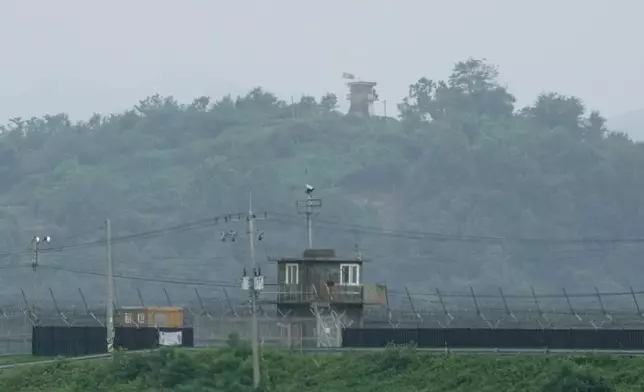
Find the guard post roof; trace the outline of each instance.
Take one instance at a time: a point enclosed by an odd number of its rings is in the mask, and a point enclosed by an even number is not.
[[[284,257],[271,260],[280,263],[291,263],[314,262],[320,263],[347,264],[354,264],[356,263],[361,264],[366,261],[369,261],[355,254],[338,256],[334,249],[308,249],[303,252],[302,256],[290,257]]]
[[[116,309],[121,310],[144,310],[160,312],[169,311],[174,311],[183,310],[183,307],[175,306],[121,306]]]

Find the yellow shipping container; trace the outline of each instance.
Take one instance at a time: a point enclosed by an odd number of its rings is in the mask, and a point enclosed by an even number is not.
[[[116,325],[127,327],[155,327],[178,328],[183,327],[184,320],[183,315],[183,308],[179,307],[123,307],[116,310]]]

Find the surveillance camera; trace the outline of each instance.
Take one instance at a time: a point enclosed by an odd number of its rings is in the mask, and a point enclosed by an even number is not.
[[[307,194],[311,194],[314,190],[315,188],[312,186],[308,184],[306,186],[305,193]]]

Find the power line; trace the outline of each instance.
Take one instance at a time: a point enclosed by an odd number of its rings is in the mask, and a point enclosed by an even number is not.
[[[27,246],[24,250],[20,251],[16,251],[4,253],[0,253],[0,258],[6,258],[14,256],[22,256],[31,254],[33,251],[31,246]],[[95,227],[91,229],[80,232],[70,236],[64,237],[63,241],[67,241],[85,236],[86,236],[90,233],[93,233],[100,229]]]
[[[167,227],[160,229],[120,236],[113,237],[111,242],[114,243],[149,239],[169,234],[173,234],[201,229],[211,227],[220,224],[245,220],[246,214],[236,213],[234,214],[227,214],[192,222],[184,223]],[[100,239],[76,244],[62,245],[57,247],[41,248],[40,253],[59,252],[72,249],[90,248],[103,246],[107,243],[105,239]],[[18,256],[30,254],[31,250],[24,250],[0,254],[0,258],[4,258],[14,256]]]
[[[229,282],[217,281],[179,279],[167,277],[153,276],[139,276],[123,274],[118,274],[114,273],[113,277],[121,279],[143,281],[157,283],[163,283],[187,285],[226,288],[238,288],[240,285]],[[77,269],[65,267],[48,265],[43,265],[39,267],[52,270],[72,273],[76,274],[98,276],[105,277],[107,273],[98,271]]]
[[[74,234],[66,236],[62,238],[55,238],[56,242],[65,243],[63,242],[68,242],[71,240],[73,240],[84,237],[88,237],[90,234],[94,234],[99,231],[101,231],[102,233],[103,227],[101,226],[95,226],[95,227],[85,230],[81,232],[77,232]]]
[[[173,233],[172,234],[190,231],[214,226],[219,223],[219,220],[223,217],[214,217],[206,220],[176,225],[161,229],[127,235],[113,237],[111,242],[115,243],[139,240],[149,239]],[[54,248],[48,248],[41,250],[44,252],[51,252],[82,248],[104,246],[107,242],[103,239],[78,244],[66,245]]]
[[[29,265],[25,264],[9,264],[7,265],[0,265],[0,269],[4,269],[19,268],[25,268],[30,267]]]
[[[551,238],[502,237],[498,236],[478,236],[408,230],[404,230],[384,229],[379,227],[333,221],[321,219],[316,219],[315,225],[321,227],[332,228],[335,230],[341,230],[408,239],[455,242],[491,243],[495,244],[507,242],[513,242],[553,244],[577,244],[592,243],[599,244],[603,243],[607,244],[630,243],[644,243],[644,238],[639,237],[631,238],[579,238],[575,239]],[[291,224],[299,224],[298,217],[288,214],[272,212],[270,221],[278,223]]]
[[[315,219],[315,226],[322,228],[365,234],[385,236],[392,238],[397,238],[415,240],[426,240],[442,242],[459,242],[487,244],[496,244],[510,242],[516,242],[546,244],[617,244],[632,243],[637,244],[644,243],[644,238],[581,238],[577,239],[543,238],[502,237],[494,236],[477,236],[409,230],[401,230],[385,229],[378,227],[319,219]],[[114,237],[111,243],[117,243],[149,239],[169,234],[176,234],[210,227],[223,223],[245,220],[245,213],[233,213],[191,222],[183,223],[155,230]],[[59,252],[67,250],[98,247],[106,245],[105,238],[81,243],[64,245],[41,249],[41,253],[52,252]],[[281,224],[291,225],[300,223],[298,217],[288,214],[271,212],[271,218],[266,220]],[[14,256],[22,256],[30,254],[32,250],[21,250],[12,252],[0,253],[0,259]],[[263,216],[268,217],[266,211]]]
[[[114,274],[114,278],[157,283],[163,283],[194,286],[214,287],[219,288],[239,288],[239,284],[225,281],[214,281],[194,279],[178,279],[170,277],[156,276],[142,276],[123,274]],[[440,298],[452,298],[471,299],[473,294],[464,292],[447,292],[441,291],[440,294],[436,293],[416,291],[411,290],[409,293],[413,297]],[[592,292],[568,293],[566,294],[549,292],[551,293],[540,293],[536,296],[540,299],[588,298],[597,298],[598,292]],[[106,277],[106,272],[70,268],[61,266],[43,265],[39,267],[52,270],[84,275]],[[639,290],[627,291],[599,292],[600,297],[630,297],[634,295],[644,295],[644,291]],[[507,293],[503,295],[507,299],[524,299],[529,300],[533,298],[532,294]],[[498,299],[502,298],[499,294],[477,293],[475,298],[482,299]],[[407,292],[390,288],[387,291],[389,295],[395,297],[406,298]],[[1,266],[0,268],[29,267],[26,265],[10,265],[8,266]]]

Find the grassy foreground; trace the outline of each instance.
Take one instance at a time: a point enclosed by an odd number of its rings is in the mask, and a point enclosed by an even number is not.
[[[6,355],[0,356],[0,366],[3,365],[16,364],[20,363],[35,362],[46,360],[51,358],[33,356],[31,355],[25,355],[19,354],[17,355]]]
[[[517,357],[485,355],[477,356],[456,355],[448,356],[416,352],[412,349],[390,349],[376,353],[356,353],[340,355],[309,355],[279,351],[264,351],[263,356],[264,391],[322,391],[326,392],[359,391],[547,391],[644,391],[644,360],[590,356],[586,357],[534,356]],[[198,392],[212,391],[239,392],[252,390],[250,351],[245,347],[234,347],[225,349],[191,351],[179,350],[165,350],[147,354],[127,355],[117,354],[113,361],[99,360],[76,362],[61,360],[51,364],[35,365],[0,372],[0,391],[25,392],[78,392],[99,391],[122,392],[135,391],[140,392],[165,391]]]

